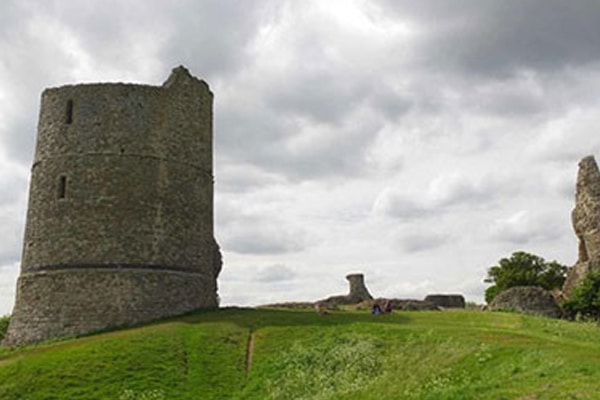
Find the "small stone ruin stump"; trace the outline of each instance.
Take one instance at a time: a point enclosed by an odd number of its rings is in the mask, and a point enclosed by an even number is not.
[[[373,296],[369,292],[364,282],[364,275],[359,273],[355,274],[350,274],[345,277],[349,281],[350,289],[349,294],[333,296],[316,302],[316,307],[325,307],[329,309],[335,309],[340,305],[351,305],[358,304],[364,301],[373,300]]]
[[[364,281],[364,274],[350,274],[345,277],[349,281],[350,287],[350,292],[347,298],[354,303],[358,303],[362,301],[368,300],[372,300],[373,298],[366,287]]]

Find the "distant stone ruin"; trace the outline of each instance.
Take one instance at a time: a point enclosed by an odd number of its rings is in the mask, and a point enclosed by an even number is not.
[[[373,296],[369,292],[364,282],[364,275],[359,273],[355,274],[350,274],[345,277],[349,282],[350,290],[349,294],[333,296],[317,302],[319,304],[324,304],[331,308],[334,308],[339,305],[357,304],[367,300],[373,300]]]
[[[432,303],[439,307],[446,308],[465,308],[465,300],[462,295],[454,294],[434,294],[430,295],[427,295],[424,300]]]
[[[576,204],[572,214],[572,224],[579,241],[578,260],[569,272],[563,288],[563,295],[568,299],[574,288],[579,285],[588,273],[600,270],[600,172],[593,156],[588,156],[580,161],[576,187]]]
[[[358,305],[357,310],[370,310],[375,301],[376,302],[381,305],[385,305],[386,301],[391,304],[392,310],[399,311],[439,311],[442,309],[430,301],[414,299],[385,298],[379,298],[371,301],[365,301]]]
[[[549,292],[540,287],[532,286],[516,286],[508,289],[496,295],[489,305],[489,310],[504,311],[515,311],[538,316],[543,316],[553,318],[560,318],[562,313],[553,295]]]
[[[372,295],[369,292],[364,282],[364,274],[350,274],[345,277],[349,281],[350,287],[350,291],[348,296],[347,296],[350,301],[354,302],[358,302],[366,300],[373,299]]]
[[[368,290],[365,284],[363,274],[348,274],[345,278],[349,281],[350,289],[349,294],[332,296],[315,302],[289,302],[268,304],[260,307],[269,308],[306,309],[315,308],[319,314],[325,314],[327,310],[339,310],[338,306],[347,305],[353,306],[352,308],[358,310],[370,310],[374,303],[383,305],[388,301],[391,305],[393,310],[406,311],[437,311],[447,308],[465,308],[465,301],[463,295],[453,294],[439,294],[429,295],[423,300],[391,298],[374,298]]]

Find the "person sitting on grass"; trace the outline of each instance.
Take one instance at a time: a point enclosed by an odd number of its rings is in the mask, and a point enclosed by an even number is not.
[[[381,315],[382,313],[382,311],[381,307],[378,302],[375,301],[372,306],[371,311],[372,314],[375,315]]]
[[[392,303],[389,299],[385,301],[384,308],[384,313],[387,314],[391,314],[393,309]]]
[[[330,313],[328,309],[326,304],[322,302],[317,302],[315,305],[315,309],[319,315],[323,316],[328,315],[330,315]]]

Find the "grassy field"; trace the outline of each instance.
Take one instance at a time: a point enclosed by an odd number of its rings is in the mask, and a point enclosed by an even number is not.
[[[220,311],[203,312],[138,328],[113,332],[14,350],[0,349],[0,399],[109,399],[113,400],[212,399],[519,399],[600,399],[600,329],[596,325],[565,322],[513,314],[458,311],[432,312],[397,312],[392,315],[377,316],[356,312],[340,312],[324,317],[308,311],[225,309]]]

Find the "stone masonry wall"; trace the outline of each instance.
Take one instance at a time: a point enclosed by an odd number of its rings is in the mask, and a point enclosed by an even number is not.
[[[22,266],[23,272],[73,265],[78,266],[105,264],[143,264],[199,271],[211,260],[213,231],[212,122],[212,96],[207,85],[180,71],[179,79],[173,79],[168,87],[155,87],[119,84],[78,85],[45,90],[42,99],[37,146],[32,173]],[[67,107],[72,104],[72,123],[66,123]],[[59,194],[61,183],[64,187],[63,198]]]
[[[111,269],[88,269],[46,272],[22,275],[19,279],[17,290],[17,301],[4,344],[11,345],[36,342],[59,336],[72,336],[119,326],[129,326],[170,316],[179,315],[200,308],[218,307],[214,294],[216,290],[214,277],[210,276],[169,271],[162,271],[126,269],[117,272]]]

